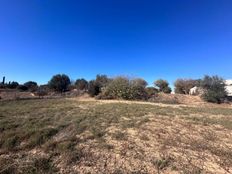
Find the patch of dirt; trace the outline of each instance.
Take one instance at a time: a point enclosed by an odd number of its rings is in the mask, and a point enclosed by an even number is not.
[[[7,89],[9,90],[0,90],[0,94],[1,100],[9,100],[24,99],[30,99],[37,98],[33,93],[29,92],[20,92],[17,90],[15,90],[11,89],[13,90]]]

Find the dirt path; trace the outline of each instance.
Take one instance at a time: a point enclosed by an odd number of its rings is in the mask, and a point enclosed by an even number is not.
[[[228,108],[232,108],[232,104],[214,104],[203,102],[199,103],[199,102],[194,103],[182,104],[173,104],[157,103],[142,101],[137,101],[119,100],[97,100],[94,98],[88,97],[84,96],[86,97],[69,98],[68,99],[68,100],[92,102],[90,101],[95,102],[99,104],[117,103],[134,104],[139,104],[150,105],[164,107],[180,108],[181,107],[211,107]]]

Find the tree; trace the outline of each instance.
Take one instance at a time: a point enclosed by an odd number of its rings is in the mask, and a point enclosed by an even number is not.
[[[36,91],[38,87],[37,83],[33,81],[29,81],[25,83],[24,82],[24,86],[25,86],[32,92]]]
[[[202,98],[206,101],[216,103],[221,103],[223,99],[224,100],[227,95],[227,93],[225,89],[225,85],[224,80],[223,78],[217,76],[213,76],[211,77],[207,75],[201,80],[201,84],[200,85],[202,89],[203,87],[204,92],[202,96]]]
[[[6,84],[5,83],[5,76],[4,76],[2,81],[2,85]]]
[[[63,92],[67,91],[68,87],[71,83],[70,79],[67,75],[63,74],[56,74],[58,75],[54,75],[50,81],[48,83],[49,87],[54,90],[58,92]]]
[[[162,92],[168,94],[169,94],[173,91],[172,90],[168,85],[166,88],[164,88]]]
[[[22,91],[27,91],[29,89],[24,85],[18,85],[17,88],[18,90],[24,92]]]
[[[158,89],[154,87],[149,87],[145,88],[148,98],[152,98],[152,97],[156,96],[157,92],[158,94]]]
[[[98,84],[97,85],[96,80],[91,80],[88,85],[88,94],[92,97],[93,97],[99,94],[100,92],[100,88]]]
[[[136,86],[140,86],[144,88],[149,84],[143,79],[141,78],[135,78],[137,79],[132,79],[131,82],[131,84]]]
[[[169,84],[166,80],[160,79],[154,82],[154,83],[157,88],[158,86],[159,92],[170,93],[171,93],[172,90],[171,89],[169,86]]]
[[[102,98],[122,99],[131,100],[137,100],[146,99],[147,95],[146,96],[145,85],[145,81],[140,79],[139,81],[137,80],[129,80],[128,78],[124,77],[116,77],[111,81],[103,91],[101,95]],[[144,82],[142,83],[137,83],[139,82]]]
[[[196,86],[200,86],[200,80],[186,79],[177,79],[174,84],[175,88],[175,93],[180,94],[189,94],[191,88],[195,87]]]
[[[8,87],[6,88],[15,89],[19,86],[19,83],[14,81],[13,82],[9,82],[6,86]]]
[[[130,83],[128,79],[124,77],[117,77],[112,80],[112,81],[107,87],[104,92],[108,97],[111,97],[115,99],[127,99],[131,98],[129,96],[129,89]]]
[[[85,90],[85,92],[88,88],[88,81],[86,81],[86,80],[82,78],[83,79],[77,79],[75,83],[75,85],[77,88],[77,89],[81,90]]]
[[[98,85],[100,89],[103,88],[104,88],[108,85],[111,80],[111,79],[106,76],[108,75],[97,75],[96,78],[95,82],[96,80],[96,85]]]
[[[101,93],[112,80],[113,79],[108,78],[107,75],[97,75],[96,78],[96,80],[91,80],[89,83],[88,88],[88,92],[90,95],[90,96],[94,97],[92,96],[96,96]]]

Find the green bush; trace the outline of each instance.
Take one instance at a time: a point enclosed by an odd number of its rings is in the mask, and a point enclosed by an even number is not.
[[[129,89],[130,89],[128,94],[129,98],[127,99],[132,100],[146,100],[147,98],[147,94],[144,86],[137,85],[131,84]]]
[[[9,83],[5,85],[6,87],[12,89],[16,89],[19,85],[19,83],[14,81],[13,82],[9,82]]]
[[[88,85],[88,94],[92,97],[93,97],[99,94],[100,92],[100,88],[98,84],[97,84],[95,80],[91,80]]]
[[[135,86],[140,86],[145,88],[148,84],[144,79],[140,78],[135,78],[137,79],[132,79],[130,83]]]
[[[102,92],[103,92],[106,87],[112,80],[113,79],[108,78],[107,75],[97,75],[96,78],[96,80],[94,80],[90,81],[88,87],[88,91],[89,95],[93,97],[98,95]]]
[[[158,86],[159,92],[170,93],[172,92],[171,87],[170,89],[169,84],[166,80],[160,79],[156,81],[155,80],[154,84],[157,88]]]
[[[147,95],[145,89],[145,83],[136,83],[138,82],[137,79],[131,80],[127,79],[129,78],[122,77],[118,77],[114,79],[113,79],[105,89],[102,93],[101,96],[103,98],[121,99],[132,100],[137,100],[146,99]]]
[[[88,88],[88,81],[86,81],[86,80],[82,78],[83,79],[77,79],[75,83],[75,87],[76,86],[78,90],[85,90],[85,92]]]
[[[18,86],[17,87],[18,90],[24,92],[22,91],[27,91],[28,89],[29,88],[24,85],[20,85]]]
[[[32,92],[35,92],[38,88],[38,87],[37,83],[32,81],[27,81],[29,82],[24,83],[24,87],[25,85],[28,89],[29,90]]]
[[[118,77],[114,79],[113,80],[105,89],[102,94],[103,94],[107,97],[117,99],[115,98],[121,99],[125,99],[127,95],[129,92],[129,80],[126,78],[122,77]]]
[[[148,98],[151,98],[156,96],[158,92],[158,89],[154,87],[149,87],[145,88]]]
[[[58,74],[54,76],[53,76],[51,80],[50,80],[48,84],[50,88],[58,92],[63,92],[67,91],[68,87],[71,83],[70,79],[67,75],[63,74]]]
[[[219,103],[226,99],[227,93],[225,89],[225,84],[223,78],[216,76],[211,76],[213,77],[207,76],[206,76],[201,80],[201,84],[200,85],[202,89],[203,87],[204,93],[202,96],[203,99],[208,102]]]

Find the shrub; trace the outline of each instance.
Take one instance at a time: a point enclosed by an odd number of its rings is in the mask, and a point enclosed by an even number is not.
[[[96,80],[93,80],[89,82],[88,89],[88,93],[91,94],[89,95],[93,97],[99,95],[106,87],[106,86],[113,80],[109,78],[105,75],[97,75],[96,78]]]
[[[136,86],[140,86],[145,88],[148,84],[144,79],[140,78],[135,78],[137,79],[132,79],[131,82],[132,85]]]
[[[108,79],[107,75],[97,75],[96,78],[96,85],[99,86],[100,90],[102,88],[104,88],[113,80],[109,78]]]
[[[76,85],[71,82],[72,83],[68,86],[67,91],[71,91],[76,89],[77,88]]]
[[[164,88],[162,92],[167,93],[165,94],[170,94],[172,91],[173,90],[169,87],[165,87],[167,88]]]
[[[149,87],[145,88],[148,98],[151,98],[156,96],[158,92],[158,89],[154,87]]]
[[[8,88],[12,89],[16,89],[19,85],[19,83],[14,81],[13,82],[9,82],[6,86]]]
[[[172,90],[171,89],[169,86],[169,84],[166,80],[160,79],[154,82],[154,83],[157,88],[158,86],[159,92],[170,93],[171,93]]]
[[[191,88],[195,87],[196,86],[200,86],[200,80],[186,79],[177,79],[174,84],[175,88],[175,93],[182,94],[189,94]]]
[[[77,79],[75,83],[75,87],[76,86],[78,90],[85,90],[85,92],[88,88],[88,81],[87,81],[84,79]]]
[[[107,87],[105,91],[105,93],[107,96],[111,96],[112,98],[127,99],[129,98],[128,92],[129,94],[129,88],[130,84],[128,79],[123,77],[118,77],[114,79]]]
[[[226,98],[227,94],[226,90],[225,89],[225,84],[223,78],[216,76],[211,76],[213,77],[207,76],[206,76],[201,80],[201,84],[200,85],[202,89],[203,87],[204,93],[202,96],[203,99],[208,102],[219,103]]]
[[[24,85],[20,85],[16,88],[20,91],[27,91],[28,89],[29,88]]]
[[[24,87],[25,85],[28,89],[29,90],[32,92],[35,92],[38,88],[38,87],[37,83],[32,81],[27,81],[29,82],[24,83]]]
[[[138,84],[132,84],[134,83],[130,84],[129,89],[130,89],[129,94],[128,96],[130,97],[127,99],[132,100],[145,100],[147,99],[147,95],[144,85]]]
[[[15,135],[12,136],[6,139],[3,145],[3,147],[10,150],[11,149],[12,150],[17,146],[18,142],[18,137]]]
[[[67,75],[63,74],[58,74],[54,76],[53,76],[51,80],[50,80],[48,84],[50,88],[58,92],[63,92],[67,91],[68,87],[71,83],[70,79]]]
[[[138,83],[134,80],[131,80],[131,82],[128,78],[122,77],[118,77],[114,79],[113,79],[105,89],[102,94],[103,97],[108,98],[119,99],[134,100],[139,99],[144,99],[147,97],[144,85],[144,83]]]
[[[97,95],[100,93],[100,88],[97,84],[95,80],[91,80],[88,85],[88,94],[92,97],[96,96]]]

